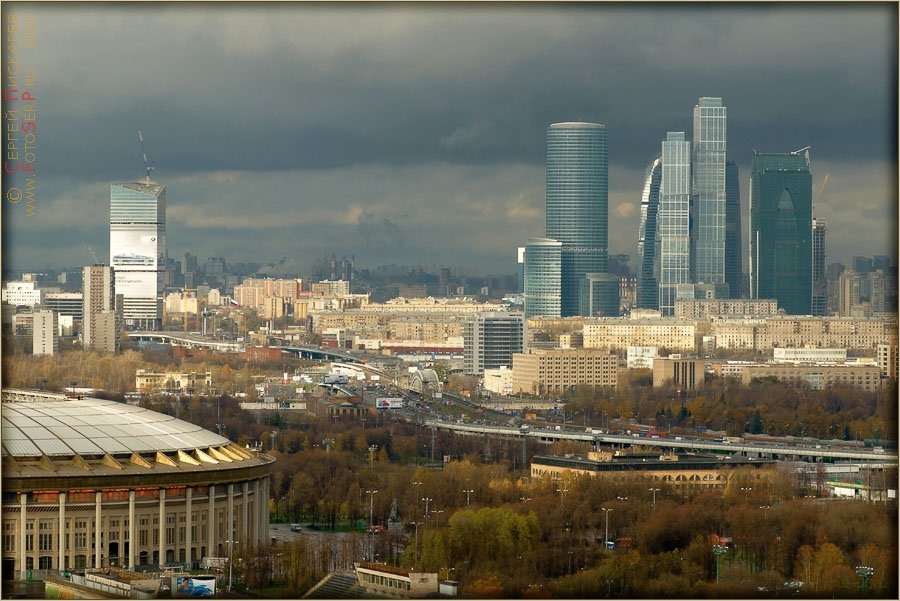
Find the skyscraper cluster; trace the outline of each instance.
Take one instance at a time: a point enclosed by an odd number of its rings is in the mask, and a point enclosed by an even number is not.
[[[788,153],[753,153],[749,236],[750,256],[746,261],[743,254],[739,176],[737,166],[727,153],[727,109],[720,98],[702,96],[693,110],[693,139],[689,141],[683,131],[669,131],[661,144],[661,153],[647,169],[642,197],[638,249],[640,257],[636,306],[659,310],[663,316],[674,316],[676,300],[703,298],[773,298],[789,314],[825,314],[824,301],[818,295],[813,302],[813,280],[824,282],[825,232],[824,221],[814,227],[812,216],[812,195],[808,148]],[[750,275],[750,290],[744,285],[744,268]]]

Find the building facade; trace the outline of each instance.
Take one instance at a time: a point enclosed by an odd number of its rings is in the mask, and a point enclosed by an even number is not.
[[[33,307],[41,303],[41,299],[42,291],[36,287],[35,281],[24,281],[20,282],[10,281],[6,281],[2,290],[2,302],[14,306],[24,306]]]
[[[272,457],[250,451],[198,426],[146,409],[99,399],[68,399],[64,396],[4,389],[2,442],[4,459],[2,516],[3,528],[3,579],[31,577],[31,573],[118,566],[136,570],[144,566],[159,570],[167,563],[197,570],[203,556],[227,556],[232,540],[253,548],[268,541],[268,503]]]
[[[85,350],[97,350],[103,352],[115,352],[119,349],[118,338],[120,324],[119,313],[121,304],[117,302],[114,271],[113,267],[102,265],[84,266],[82,301],[83,305],[82,328],[82,345]]]
[[[581,281],[587,273],[606,273],[608,269],[608,145],[606,125],[583,122],[554,123],[547,129],[546,168],[546,237],[561,242],[561,316],[578,315],[580,310],[579,295]]]
[[[693,112],[692,178],[691,187],[693,198],[694,219],[692,239],[693,251],[693,281],[698,283],[717,284],[725,283],[726,205],[726,166],[727,110],[719,97],[700,97]]]
[[[33,355],[51,355],[55,354],[59,351],[58,334],[58,314],[51,310],[39,310],[34,312],[33,319]]]
[[[662,171],[661,158],[656,158],[646,170],[645,181],[641,199],[641,216],[638,240],[638,253],[640,264],[638,272],[637,290],[635,303],[638,308],[657,309],[659,300],[658,283],[654,267],[656,259],[657,229]]]
[[[809,149],[788,153],[754,153],[751,180],[750,233],[752,298],[775,298],[788,315],[810,315],[812,311],[812,178],[809,168]]]
[[[513,355],[524,351],[526,336],[525,318],[521,312],[515,313],[491,312],[474,315],[466,321],[464,327],[464,373],[470,375],[482,375],[485,369],[496,369],[504,366],[511,367]]]
[[[611,273],[587,273],[582,280],[580,293],[581,315],[595,317],[618,317],[620,313],[620,292],[621,284],[619,276]]]
[[[692,352],[696,351],[698,335],[702,335],[697,322],[672,318],[644,319],[603,318],[597,319],[585,320],[583,328],[583,348],[606,349],[624,352],[630,346],[651,346],[676,352]]]
[[[618,360],[617,356],[600,349],[547,349],[529,348],[523,353],[513,354],[512,385],[512,394],[523,393],[537,396],[550,395],[560,395],[572,392],[577,386],[586,386],[613,389],[617,388]]]
[[[676,285],[691,282],[691,247],[690,224],[691,188],[691,143],[686,140],[683,132],[668,132],[666,140],[662,142],[662,172],[661,176],[659,210],[657,224],[658,230],[657,239],[658,267],[657,278],[659,286],[658,293],[658,308],[663,316],[673,316],[676,297]]]
[[[529,238],[524,249],[524,309],[526,318],[535,317],[559,317],[561,313],[561,280],[562,258],[562,242],[546,238]]]
[[[705,374],[704,360],[695,358],[682,358],[678,356],[656,357],[653,362],[653,387],[661,387],[671,384],[683,391],[693,390],[704,382]]]
[[[826,274],[826,240],[827,224],[826,220],[813,217],[812,222],[812,300],[811,311],[813,316],[825,316],[827,312],[827,302],[828,296]]]
[[[741,213],[739,175],[738,169],[733,160],[727,160],[725,167],[726,208],[725,219],[725,281],[728,286],[730,299],[742,299],[743,279],[743,233]]]
[[[167,259],[165,239],[166,223],[166,196],[165,187],[148,181],[144,182],[133,182],[110,185],[110,264],[115,270],[116,292],[123,296],[122,314],[125,327],[155,330],[161,329],[164,280]]]
[[[708,299],[691,299],[687,300],[675,300],[675,317],[683,319],[705,319],[710,317],[727,316],[766,316],[778,314],[778,305],[775,299],[734,299],[730,300]]]

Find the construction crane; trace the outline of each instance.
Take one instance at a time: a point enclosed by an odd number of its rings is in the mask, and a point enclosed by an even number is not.
[[[814,207],[816,206],[821,195],[829,178],[830,174],[831,173],[827,173],[824,178],[822,183],[813,201],[812,206]]]
[[[150,176],[151,171],[155,170],[145,151],[144,144],[144,140],[140,129],[138,132],[141,146],[141,150],[146,168],[146,173],[145,184],[148,185],[151,183]]]

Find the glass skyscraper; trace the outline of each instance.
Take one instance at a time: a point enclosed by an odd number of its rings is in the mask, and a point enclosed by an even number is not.
[[[693,277],[695,283],[725,284],[726,196],[726,133],[727,112],[721,98],[701,97],[693,112],[692,184],[693,202]]]
[[[824,316],[827,312],[827,291],[826,268],[826,240],[827,224],[826,220],[813,217],[812,222],[812,287],[813,291],[811,313],[815,316]]]
[[[646,170],[645,182],[641,199],[641,216],[638,243],[638,252],[640,263],[638,274],[636,301],[636,307],[641,308],[657,309],[659,298],[658,283],[654,273],[654,263],[656,259],[656,245],[660,184],[662,172],[661,158],[656,158]]]
[[[148,181],[142,182],[133,182],[110,185],[110,264],[114,269],[116,294],[123,296],[122,317],[127,327],[155,330],[161,328],[164,276],[166,267],[165,222],[166,207],[165,187]]]
[[[561,264],[562,242],[545,238],[529,238],[524,249],[524,310],[526,318],[538,316],[545,317],[559,317],[561,313]]]
[[[691,143],[685,140],[684,132],[668,132],[666,139],[662,143],[661,161],[662,165],[657,222],[657,259],[659,290],[658,307],[664,317],[674,315],[677,284],[691,283],[690,272],[690,231],[689,227],[691,188]]]
[[[730,298],[741,298],[743,277],[741,213],[739,179],[738,169],[734,162],[729,160],[726,164],[725,176],[726,190],[725,275],[725,281],[728,285]]]
[[[775,298],[788,315],[811,315],[812,290],[812,177],[809,168],[809,156],[808,149],[788,153],[754,153],[752,162],[750,219],[751,251],[751,293],[753,298]]]
[[[562,242],[561,253],[561,313],[562,317],[578,315],[580,310],[580,288],[586,273],[605,273],[608,269],[608,142],[606,125],[583,122],[552,123],[547,132],[546,196],[546,237]]]

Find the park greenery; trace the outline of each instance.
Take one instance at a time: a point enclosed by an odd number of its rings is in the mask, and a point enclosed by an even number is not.
[[[611,479],[574,476],[564,480],[532,479],[522,463],[523,447],[519,439],[462,435],[433,430],[389,412],[372,419],[320,420],[271,412],[251,415],[230,395],[210,396],[159,397],[142,401],[147,407],[185,419],[274,456],[270,504],[273,522],[299,522],[317,532],[345,532],[341,538],[299,536],[256,548],[240,548],[237,578],[242,588],[271,596],[300,596],[333,569],[350,569],[355,561],[374,560],[459,581],[463,595],[474,597],[739,597],[780,595],[801,581],[800,596],[859,596],[862,584],[856,566],[875,568],[864,584],[870,596],[897,597],[897,503],[825,498],[820,482],[801,481],[781,468],[762,484],[740,470],[725,489],[690,488],[650,481],[636,475]],[[732,434],[790,435],[849,441],[897,439],[896,385],[875,394],[847,389],[812,390],[792,388],[776,381],[707,381],[696,392],[652,387],[648,371],[621,378],[616,392],[576,388],[555,419],[586,427],[613,427],[641,423],[672,433],[710,430]],[[104,391],[96,395],[119,400],[133,388],[136,369],[210,371],[218,391],[251,391],[257,379],[300,366],[296,361],[267,365],[214,356],[176,360],[170,355],[129,350],[115,356],[74,350],[60,357],[3,356],[4,386],[59,390],[74,383]],[[534,455],[586,452],[588,448],[575,443],[540,444],[525,443],[526,462]],[[895,468],[879,475],[888,485],[896,490]],[[448,387],[471,387],[472,382],[447,380]],[[720,557],[711,551],[719,543],[726,549]],[[367,532],[372,524],[386,528]]]

